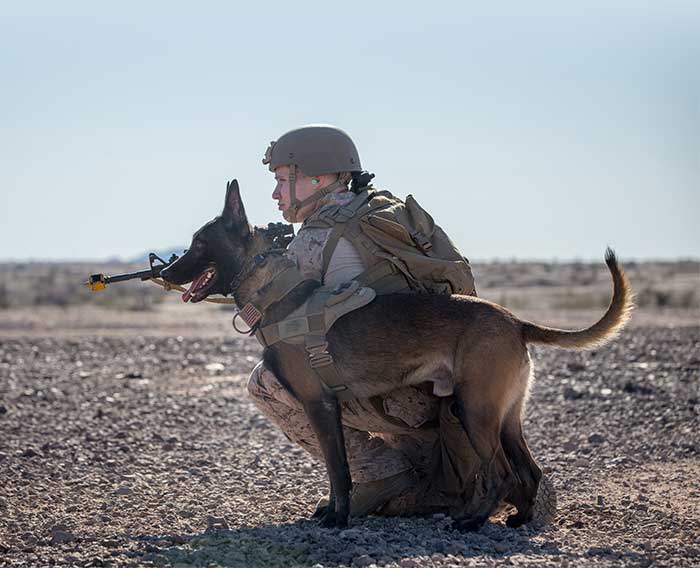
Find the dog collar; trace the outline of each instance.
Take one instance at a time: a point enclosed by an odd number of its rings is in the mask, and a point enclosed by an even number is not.
[[[267,284],[254,294],[253,298],[234,314],[232,324],[235,330],[241,333],[253,333],[263,317],[266,310],[272,305],[280,301],[299,285],[307,279],[301,273],[296,265],[292,265],[282,271]],[[240,317],[250,329],[248,331],[240,330],[236,324],[236,320]]]
[[[262,318],[262,314],[253,304],[248,303],[241,309],[237,309],[232,320],[232,325],[236,331],[242,334],[250,334],[254,333],[256,327]],[[242,319],[248,327],[248,330],[240,330],[236,324],[238,317]]]

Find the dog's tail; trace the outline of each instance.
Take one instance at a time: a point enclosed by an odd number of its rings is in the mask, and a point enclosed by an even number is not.
[[[523,321],[522,333],[526,343],[537,343],[546,344],[568,349],[582,349],[600,346],[615,337],[621,330],[627,322],[634,306],[633,301],[633,293],[628,279],[623,270],[618,264],[614,251],[608,247],[605,256],[606,263],[612,275],[614,286],[613,297],[607,310],[600,320],[588,328],[574,331],[545,327]]]

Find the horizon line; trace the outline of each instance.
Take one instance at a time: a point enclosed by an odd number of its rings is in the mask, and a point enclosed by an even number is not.
[[[600,258],[580,257],[552,257],[548,258],[535,256],[483,257],[473,257],[468,259],[470,264],[500,263],[560,263],[564,264],[575,263],[604,263],[602,254]],[[128,259],[117,256],[112,257],[94,258],[36,258],[0,258],[0,265],[13,264],[93,264],[105,263],[136,264],[142,261],[136,258]],[[681,256],[672,257],[632,257],[624,258],[622,262],[627,263],[672,263],[691,262],[700,263],[700,256]]]

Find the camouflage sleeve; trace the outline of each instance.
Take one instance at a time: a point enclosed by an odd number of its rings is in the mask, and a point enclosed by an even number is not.
[[[301,229],[288,246],[286,254],[287,258],[294,261],[302,274],[306,277],[322,281],[323,250],[331,229],[313,228],[307,229]]]

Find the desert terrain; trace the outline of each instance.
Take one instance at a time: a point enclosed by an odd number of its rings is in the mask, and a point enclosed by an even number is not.
[[[523,424],[532,451],[558,492],[558,514],[551,524],[508,529],[500,516],[472,535],[453,531],[448,517],[352,519],[348,530],[323,529],[308,517],[327,488],[324,467],[292,443],[259,412],[248,397],[245,383],[262,350],[254,339],[236,334],[230,326],[232,310],[211,304],[184,305],[178,297],[146,282],[116,284],[94,294],[80,285],[91,272],[115,273],[143,266],[83,264],[0,264],[0,566],[383,566],[405,568],[423,566],[698,566],[700,557],[700,262],[624,263],[637,295],[639,307],[622,335],[608,346],[584,353],[532,347],[537,376]],[[593,323],[608,303],[611,281],[603,263],[490,262],[474,264],[479,293],[527,319],[550,325],[577,327]]]

